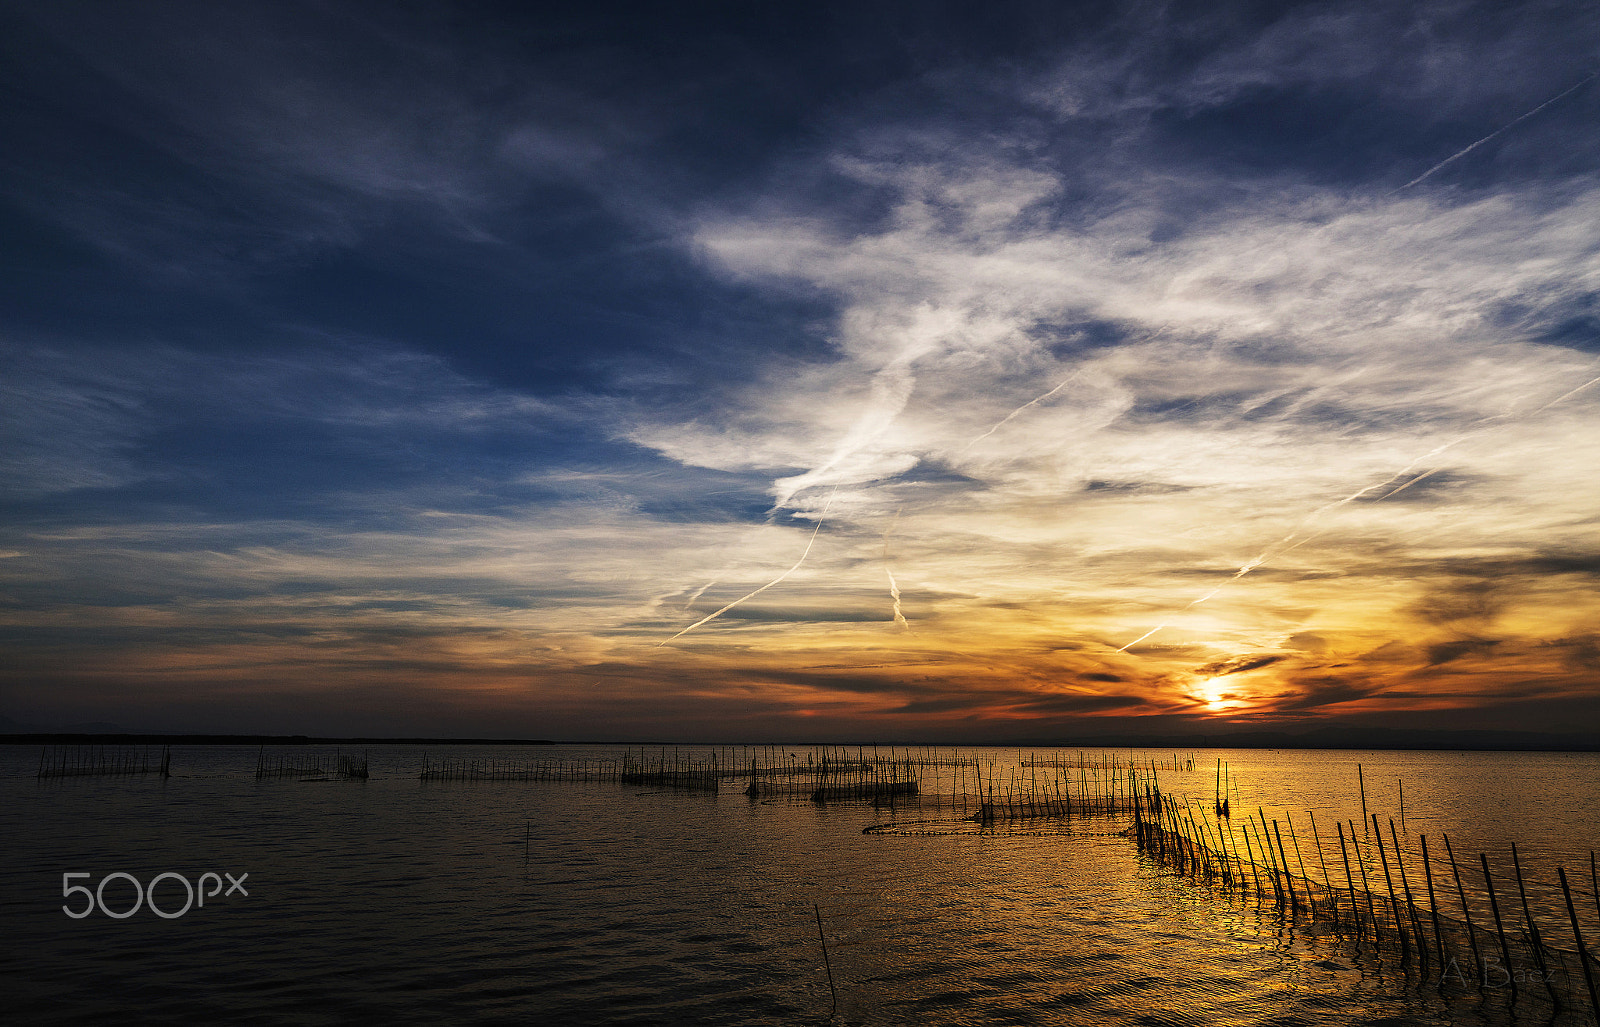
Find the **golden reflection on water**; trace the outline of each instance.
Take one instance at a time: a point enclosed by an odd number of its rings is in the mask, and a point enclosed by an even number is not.
[[[1312,940],[1280,932],[1274,915],[1218,897],[1130,860],[1125,839],[1086,837],[1028,839],[999,837],[960,839],[966,876],[907,849],[886,857],[910,879],[900,886],[841,895],[830,910],[840,939],[838,970],[854,982],[852,1010],[865,1021],[895,1021],[895,1009],[966,1006],[982,1014],[971,1022],[1026,1022],[1037,1019],[1066,1023],[1176,1022],[1250,1024],[1305,1018],[1307,1006],[1327,1005],[1330,1022],[1348,1022],[1352,972],[1336,950],[1318,953]],[[946,896],[939,914],[927,913],[928,899]],[[1326,965],[1308,964],[1307,955],[1321,955]]]
[[[818,900],[824,915],[847,1021],[896,1024],[911,1019],[955,1023],[1347,1023],[1389,1015],[1410,1016],[1415,1003],[1402,978],[1378,978],[1379,987],[1364,986],[1356,955],[1336,939],[1286,926],[1278,912],[1183,881],[1137,859],[1126,839],[1095,831],[1092,823],[1085,833],[1050,837],[968,835],[940,837],[865,836],[849,861],[876,868],[870,879],[822,890]]]

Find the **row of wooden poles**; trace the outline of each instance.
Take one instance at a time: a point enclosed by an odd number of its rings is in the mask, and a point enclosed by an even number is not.
[[[368,754],[364,752],[359,757],[336,752],[333,756],[310,754],[295,750],[270,752],[263,746],[259,751],[255,775],[256,779],[287,777],[303,778],[332,776],[342,779],[366,780],[369,776]]]
[[[1141,851],[1180,874],[1275,902],[1293,917],[1322,921],[1362,942],[1398,950],[1402,967],[1417,966],[1423,976],[1442,986],[1452,980],[1482,988],[1534,984],[1558,1007],[1578,1004],[1579,990],[1566,960],[1576,959],[1593,1016],[1600,1007],[1595,978],[1596,957],[1588,950],[1565,867],[1556,867],[1570,931],[1574,948],[1570,952],[1553,943],[1557,934],[1536,922],[1516,845],[1511,846],[1512,866],[1525,929],[1514,922],[1514,912],[1504,912],[1488,856],[1479,852],[1476,868],[1468,862],[1467,878],[1480,871],[1490,915],[1475,914],[1467,896],[1478,889],[1466,883],[1447,834],[1443,838],[1445,857],[1430,852],[1426,835],[1420,837],[1426,905],[1415,894],[1392,818],[1386,847],[1377,813],[1372,813],[1367,853],[1363,855],[1354,822],[1335,825],[1345,885],[1335,884],[1338,864],[1331,874],[1313,814],[1310,818],[1320,885],[1308,871],[1298,835],[1287,816],[1288,846],[1282,825],[1259,809],[1235,822],[1225,813],[1200,809],[1164,794],[1153,777],[1140,781],[1130,774],[1129,791],[1134,797],[1134,836]],[[1600,876],[1590,852],[1591,897],[1600,923]],[[1454,890],[1461,917],[1443,913],[1439,893]],[[1382,892],[1368,874],[1368,866],[1374,847],[1383,873]],[[1471,972],[1460,965],[1470,951]],[[1560,988],[1554,970],[1564,970]]]
[[[708,758],[700,759],[675,747],[671,751],[661,747],[655,754],[631,750],[618,757],[517,760],[462,757],[446,757],[436,760],[425,754],[419,778],[424,781],[520,781],[529,782],[612,783],[628,785],[645,785],[697,791],[717,791],[723,765],[714,750]]]
[[[844,802],[868,802],[891,805],[909,800],[920,793],[920,770],[934,767],[931,756],[926,764],[920,764],[906,751],[893,748],[881,754],[876,747],[861,746],[852,756],[846,747],[827,747],[818,752],[808,752],[804,763],[800,762],[798,753],[783,755],[769,746],[766,751],[767,760],[763,763],[759,749],[750,753],[748,767],[741,768],[748,781],[742,793],[755,802],[779,798],[805,798],[817,803]]]
[[[1141,768],[1152,773],[1168,762],[1138,761],[1113,754],[1039,760],[1019,751],[1015,760],[939,747],[862,746],[805,747],[804,752],[776,746],[666,747],[631,749],[617,757],[542,759],[424,758],[420,778],[425,781],[607,782],[626,785],[713,792],[730,783],[751,800],[806,799],[817,802],[859,801],[918,810],[960,810],[961,818],[985,824],[1043,817],[1131,812],[1125,772]],[[1171,765],[1181,770],[1193,769],[1193,757],[1174,757]]]
[[[986,781],[980,764],[979,788],[980,804],[970,819],[987,826],[999,821],[1014,821],[1082,815],[1101,816],[1132,814],[1135,802],[1134,786],[1141,770],[1153,775],[1157,766],[1155,760],[1121,762],[1114,754],[1100,761],[1085,761],[1080,752],[1078,760],[1019,760],[1015,767],[1007,767],[1003,781],[998,778],[991,763]],[[1184,770],[1193,769],[1193,759],[1180,761],[1175,757],[1174,766]],[[1048,771],[1041,777],[1040,767]]]
[[[56,745],[41,748],[37,778],[98,776],[157,775],[165,778],[171,775],[171,746],[137,746]],[[259,749],[255,778],[333,775],[343,778],[364,779],[368,778],[368,757],[342,754],[328,756],[312,755],[296,750],[285,753],[277,751],[269,752],[264,745]]]
[[[37,778],[94,776],[157,775],[164,778],[170,776],[170,747],[163,745],[158,750],[153,746],[122,746],[56,745],[41,748]]]
[[[620,756],[538,759],[423,756],[422,781],[492,781],[607,782],[717,791],[720,784],[743,783],[741,791],[758,798],[786,795],[809,796],[822,789],[841,798],[918,797],[929,806],[961,806],[965,814],[994,820],[1051,814],[1068,806],[1079,812],[1125,804],[1115,771],[1158,766],[1155,761],[1136,762],[1116,755],[1043,758],[1018,750],[1015,760],[941,747],[790,747],[746,746],[630,748]],[[137,746],[54,745],[41,748],[37,777],[155,774],[170,776],[171,747]],[[260,746],[254,776],[261,778],[331,775],[366,779],[369,755],[313,754],[299,746],[272,747]],[[1173,756],[1169,769],[1192,769],[1192,757]]]
[[[830,747],[804,756],[769,746],[743,752],[736,774],[749,780],[743,792],[754,800],[805,795],[816,801],[857,800],[904,811],[960,812],[961,819],[982,824],[1084,814],[1131,813],[1131,801],[1124,783],[1126,770],[1167,768],[1168,760],[1136,760],[1111,753],[1091,757],[1080,751],[1071,757],[1042,758],[1019,749],[1014,760],[991,753],[966,753],[951,747]],[[1170,767],[1180,770],[1193,769],[1193,757],[1173,756]]]
[[[916,769],[908,760],[858,754],[852,758],[839,748],[808,753],[804,763],[795,754],[779,755],[774,747],[719,747],[708,752],[661,747],[652,752],[643,748],[615,757],[527,760],[446,757],[436,761],[425,754],[420,778],[425,781],[470,781],[597,782],[716,793],[724,782],[748,779],[744,791],[749,797],[806,796],[818,802],[874,798],[888,794],[915,794],[917,787]]]

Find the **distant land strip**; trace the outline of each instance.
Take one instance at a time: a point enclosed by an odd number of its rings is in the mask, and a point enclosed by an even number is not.
[[[1138,748],[1332,749],[1488,751],[1600,751],[1600,733],[1557,733],[1491,730],[1442,730],[1366,728],[1325,728],[1305,733],[1266,731],[1229,733],[1191,733],[1144,737],[1122,734],[1047,741],[1033,737],[987,744],[1003,747],[1057,746],[1078,747]]]
[[[691,740],[472,738],[450,737],[327,737],[296,735],[56,732],[0,733],[0,744],[25,745],[56,744],[317,745],[580,745],[703,746],[775,745],[792,747],[889,745],[911,747],[1002,748],[1267,749],[1333,749],[1489,751],[1600,751],[1600,733],[1563,734],[1535,732],[1336,728],[1296,734],[1284,732],[1245,732],[1230,734],[1116,735],[957,740],[862,739],[805,741],[792,739],[766,739],[741,742]]]
[[[318,737],[299,735],[176,734],[142,733],[70,733],[20,733],[0,734],[0,744],[106,744],[277,745],[382,745],[403,744],[426,745],[544,745],[559,744],[550,740],[509,738],[366,737]]]

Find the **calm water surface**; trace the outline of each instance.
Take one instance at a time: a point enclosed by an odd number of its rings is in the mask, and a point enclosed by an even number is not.
[[[946,814],[784,802],[752,803],[729,786],[716,796],[604,784],[419,783],[422,748],[372,747],[369,781],[255,780],[256,750],[231,747],[175,747],[172,778],[35,779],[38,748],[0,747],[4,860],[0,870],[10,1011],[25,1022],[413,1023],[642,1023],[1079,1024],[1568,1024],[1585,1022],[1573,1011],[1511,1000],[1507,989],[1440,988],[1315,926],[1290,923],[1275,909],[1177,877],[1142,859],[1115,820],[1028,824],[1036,833],[971,834]],[[1584,930],[1600,933],[1586,871],[1596,837],[1600,757],[1592,754],[1198,751],[1195,770],[1161,772],[1166,790],[1212,802],[1217,758],[1229,762],[1235,807],[1293,819],[1302,842],[1338,821],[1363,820],[1355,766],[1361,763],[1369,811],[1399,820],[1403,781],[1406,846],[1449,833],[1458,854],[1485,852],[1497,867],[1514,839],[1534,889],[1535,914],[1557,925],[1554,866],[1583,871]],[[93,887],[116,871],[147,884],[158,875],[245,874],[243,889],[166,920],[143,908],[125,919],[63,913],[63,873]],[[428,754],[520,760],[617,754],[617,748],[559,746],[438,750]],[[962,750],[997,762],[1077,758],[1076,750]],[[133,905],[133,885],[114,879],[102,893],[114,913]],[[183,906],[185,887],[170,878],[154,892],[167,912]],[[818,933],[819,911],[837,995],[836,1014]],[[1172,752],[1117,754],[1168,763]],[[891,820],[901,832],[862,833]]]

